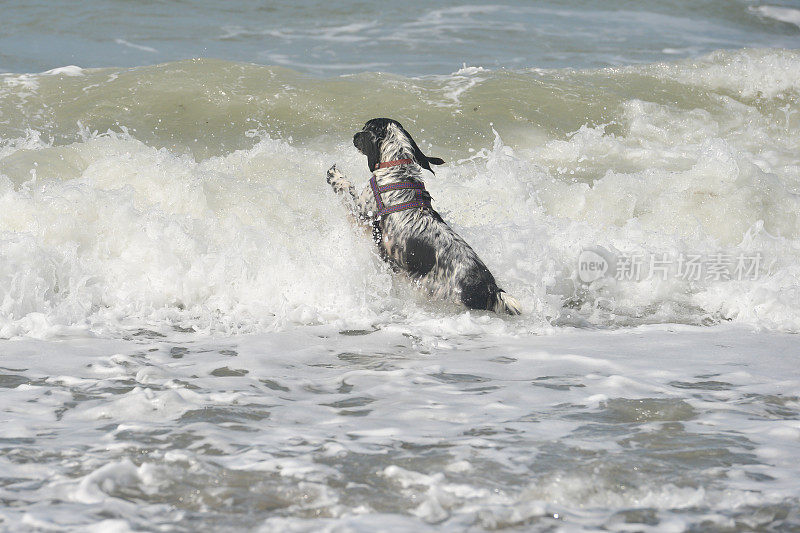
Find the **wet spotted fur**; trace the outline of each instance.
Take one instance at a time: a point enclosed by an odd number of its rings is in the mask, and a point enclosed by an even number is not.
[[[360,221],[371,225],[372,233],[382,257],[397,269],[404,271],[435,298],[460,302],[471,309],[484,309],[516,315],[521,313],[519,303],[498,287],[493,276],[471,247],[431,208],[414,208],[389,214],[376,219],[377,205],[369,184],[358,193],[352,183],[334,166],[327,172],[327,181],[337,193],[343,194],[352,212]],[[357,149],[367,157],[368,167],[375,174],[378,186],[401,181],[422,182],[422,169],[431,170],[430,164],[440,165],[444,163],[441,159],[425,156],[399,122],[390,119],[381,118],[368,121],[360,132],[355,133],[353,142]],[[381,193],[385,206],[395,205],[413,200],[415,192],[409,188]],[[379,163],[411,158],[413,163],[374,170]],[[426,199],[431,197],[425,190]]]

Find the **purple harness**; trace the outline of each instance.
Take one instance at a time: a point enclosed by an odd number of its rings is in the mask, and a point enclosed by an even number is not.
[[[404,210],[415,208],[431,207],[430,199],[424,197],[422,193],[425,189],[424,184],[410,181],[400,181],[381,186],[377,185],[376,177],[373,175],[370,181],[370,184],[375,198],[378,210],[376,218],[392,213]],[[381,198],[381,193],[389,191],[400,190],[403,189],[415,189],[415,200],[391,206],[385,206]]]

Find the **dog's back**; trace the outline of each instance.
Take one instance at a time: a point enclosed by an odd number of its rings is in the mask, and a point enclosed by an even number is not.
[[[377,242],[384,256],[394,265],[403,270],[436,298],[459,301],[470,309],[483,309],[515,315],[521,312],[519,303],[497,286],[494,277],[469,244],[448,225],[431,206],[394,213],[377,221]],[[415,165],[383,174],[379,181],[388,183],[404,180],[422,183],[420,167]],[[409,190],[393,191],[387,201],[395,204],[409,201],[413,193]]]

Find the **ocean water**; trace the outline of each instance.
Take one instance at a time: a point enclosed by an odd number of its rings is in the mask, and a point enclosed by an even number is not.
[[[3,3],[0,66],[0,531],[651,531],[800,531],[800,348],[800,5],[790,2],[532,2],[371,5],[363,3],[90,2],[71,5],[52,2]],[[350,139],[366,120],[382,115],[400,120],[427,153],[448,161],[425,180],[436,208],[477,251],[504,288],[521,302],[525,314],[511,318],[432,301],[382,263],[323,178],[333,162],[359,184],[370,175]]]

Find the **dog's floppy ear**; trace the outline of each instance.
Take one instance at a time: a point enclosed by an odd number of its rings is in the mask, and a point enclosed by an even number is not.
[[[407,134],[408,137],[411,143],[416,161],[420,166],[430,171],[435,174],[433,170],[431,169],[430,164],[439,165],[445,164],[441,158],[435,157],[429,157],[424,154],[419,148],[411,136]]]
[[[380,152],[377,144],[377,138],[373,132],[368,131],[357,132],[354,138],[354,145],[360,152],[367,156],[369,172],[374,172],[379,164],[380,160]]]

